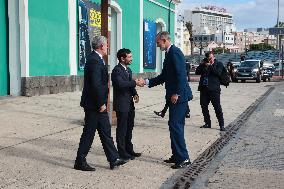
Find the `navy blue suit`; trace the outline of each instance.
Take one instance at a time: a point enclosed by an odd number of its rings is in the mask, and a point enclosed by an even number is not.
[[[180,95],[176,104],[170,103],[169,110],[169,126],[171,142],[172,153],[172,157],[176,163],[180,163],[185,160],[190,158],[189,157],[184,137],[184,129],[185,119],[187,108],[187,103],[192,96],[192,93],[187,81],[185,60],[184,56],[180,49],[173,45],[172,45],[167,53],[163,64],[163,68],[161,74],[156,77],[149,80],[149,87],[153,87],[165,83],[166,95],[166,101],[170,101],[171,96],[175,94]]]
[[[132,72],[130,68],[125,69],[120,63],[114,67],[111,76],[113,87],[113,107],[115,112],[116,110],[117,122],[116,137],[118,153],[121,158],[129,158],[130,154],[134,153],[132,141],[132,132],[134,125],[134,121],[135,115],[133,97],[138,94],[135,88],[137,83],[132,79]]]
[[[101,58],[97,53],[93,51],[87,58],[87,60],[84,71],[84,86],[81,98],[81,102],[80,105],[84,108],[85,114],[85,125],[80,140],[79,147],[77,153],[76,163],[80,164],[81,163],[86,162],[86,157],[92,145],[96,130],[98,130],[99,136],[105,153],[109,162],[115,162],[119,156],[114,144],[113,139],[111,136],[111,127],[107,111],[103,112],[99,112],[100,106],[107,105],[108,93],[109,92],[108,85],[108,75],[107,66],[103,62]]]

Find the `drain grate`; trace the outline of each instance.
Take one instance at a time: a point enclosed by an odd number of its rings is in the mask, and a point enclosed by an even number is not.
[[[213,159],[222,149],[225,145],[227,145],[230,140],[236,134],[240,127],[244,125],[244,124],[257,107],[274,89],[274,87],[271,87],[261,96],[252,104],[239,116],[238,116],[236,120],[231,123],[226,127],[227,131],[200,155],[198,157],[190,166],[186,168],[182,175],[177,178],[174,183],[175,183],[173,188],[176,189],[186,189],[190,188],[194,180],[198,177],[201,172],[203,172],[208,165]]]

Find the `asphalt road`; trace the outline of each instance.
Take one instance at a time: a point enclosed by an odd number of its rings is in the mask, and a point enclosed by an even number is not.
[[[200,175],[191,188],[196,189],[208,189],[222,189],[220,188],[233,189],[245,188],[252,189],[279,189],[284,187],[284,150],[283,146],[284,142],[284,82],[275,85],[274,91],[261,103],[236,136],[222,151],[210,165],[206,171]]]

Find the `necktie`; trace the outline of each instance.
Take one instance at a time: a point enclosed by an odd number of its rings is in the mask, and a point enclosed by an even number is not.
[[[130,78],[130,74],[128,70],[128,69],[125,70],[127,74],[129,80],[132,80]]]

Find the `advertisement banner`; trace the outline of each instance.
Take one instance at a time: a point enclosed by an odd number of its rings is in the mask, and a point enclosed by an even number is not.
[[[144,30],[143,49],[143,64],[144,68],[149,69],[155,69],[156,67],[156,37],[157,27],[155,22],[148,20],[144,19]]]
[[[86,56],[91,53],[92,49],[91,48],[91,42],[93,37],[97,35],[101,35],[101,8],[100,4],[98,4],[94,3],[89,0],[79,0],[78,6],[79,24],[78,23],[79,29],[79,69],[84,71],[84,67],[86,62]]]

